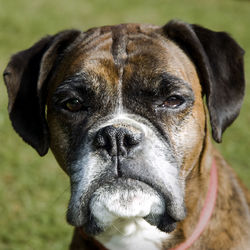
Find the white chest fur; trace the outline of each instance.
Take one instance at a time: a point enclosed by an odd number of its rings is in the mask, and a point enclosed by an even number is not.
[[[108,229],[100,235],[95,238],[100,242],[107,248],[111,250],[158,250],[162,249],[162,243],[170,237],[167,233],[162,232],[155,227],[151,225],[142,218],[136,218],[132,219],[124,219],[118,220]]]

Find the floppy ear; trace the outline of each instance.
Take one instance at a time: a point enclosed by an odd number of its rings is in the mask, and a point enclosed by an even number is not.
[[[13,126],[16,131],[23,139],[26,142],[36,149],[38,153],[42,156],[47,153],[49,146],[49,135],[45,115],[46,83],[51,71],[60,60],[64,51],[68,45],[72,43],[80,33],[80,31],[72,30],[61,32],[53,36],[44,37],[30,48],[13,55],[4,73],[4,80],[7,88],[9,99],[8,112]]]
[[[168,38],[172,40],[179,45],[195,64],[206,99],[209,112],[213,138],[216,142],[221,142],[223,132],[236,118],[239,114],[243,99],[245,86],[243,60],[244,51],[226,32],[216,32],[209,30],[197,25],[191,25],[184,22],[172,20],[163,27],[164,32]]]

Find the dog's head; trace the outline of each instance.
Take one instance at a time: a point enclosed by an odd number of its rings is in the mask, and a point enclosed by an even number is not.
[[[232,123],[239,113],[244,93],[243,50],[224,32],[214,32],[196,25],[191,25],[178,21],[172,21],[163,27],[133,24],[101,27],[82,32],[75,30],[64,31],[53,36],[47,36],[30,48],[13,56],[4,74],[9,96],[9,111],[13,126],[22,138],[37,150],[40,155],[44,155],[50,147],[61,166],[70,177],[71,185],[71,196],[68,212],[68,221],[75,226],[83,226],[87,232],[94,234],[102,231],[119,218],[143,218],[163,231],[170,232],[175,228],[175,223],[185,218],[184,190],[187,175],[197,163],[202,152],[206,133],[206,119],[203,98],[205,94],[210,117],[213,137],[217,142],[221,141],[222,132]]]

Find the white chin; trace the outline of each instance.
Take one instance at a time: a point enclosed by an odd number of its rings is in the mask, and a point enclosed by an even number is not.
[[[125,219],[142,218],[152,214],[156,215],[160,215],[164,213],[165,209],[164,201],[157,192],[150,187],[144,183],[130,179],[125,182],[118,182],[112,185],[105,185],[97,189],[94,193],[92,197],[90,202],[90,206],[91,216],[93,216],[98,224],[103,228],[106,228],[113,224],[117,219]]]

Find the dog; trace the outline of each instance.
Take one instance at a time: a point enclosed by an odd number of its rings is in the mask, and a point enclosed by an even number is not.
[[[71,194],[67,214],[67,221],[75,227],[70,249],[142,249],[147,250],[170,249],[250,249],[250,215],[249,211],[250,197],[249,193],[213,145],[211,137],[218,143],[222,141],[222,134],[239,114],[243,99],[245,87],[243,61],[244,50],[227,33],[214,31],[177,20],[172,20],[162,27],[152,25],[134,24],[124,24],[94,28],[84,32],[77,30],[65,30],[54,35],[44,37],[30,48],[13,55],[3,74],[9,97],[8,111],[13,126],[17,133],[43,157],[50,148],[61,167],[69,177],[71,185]],[[210,137],[210,124],[212,132]]]

